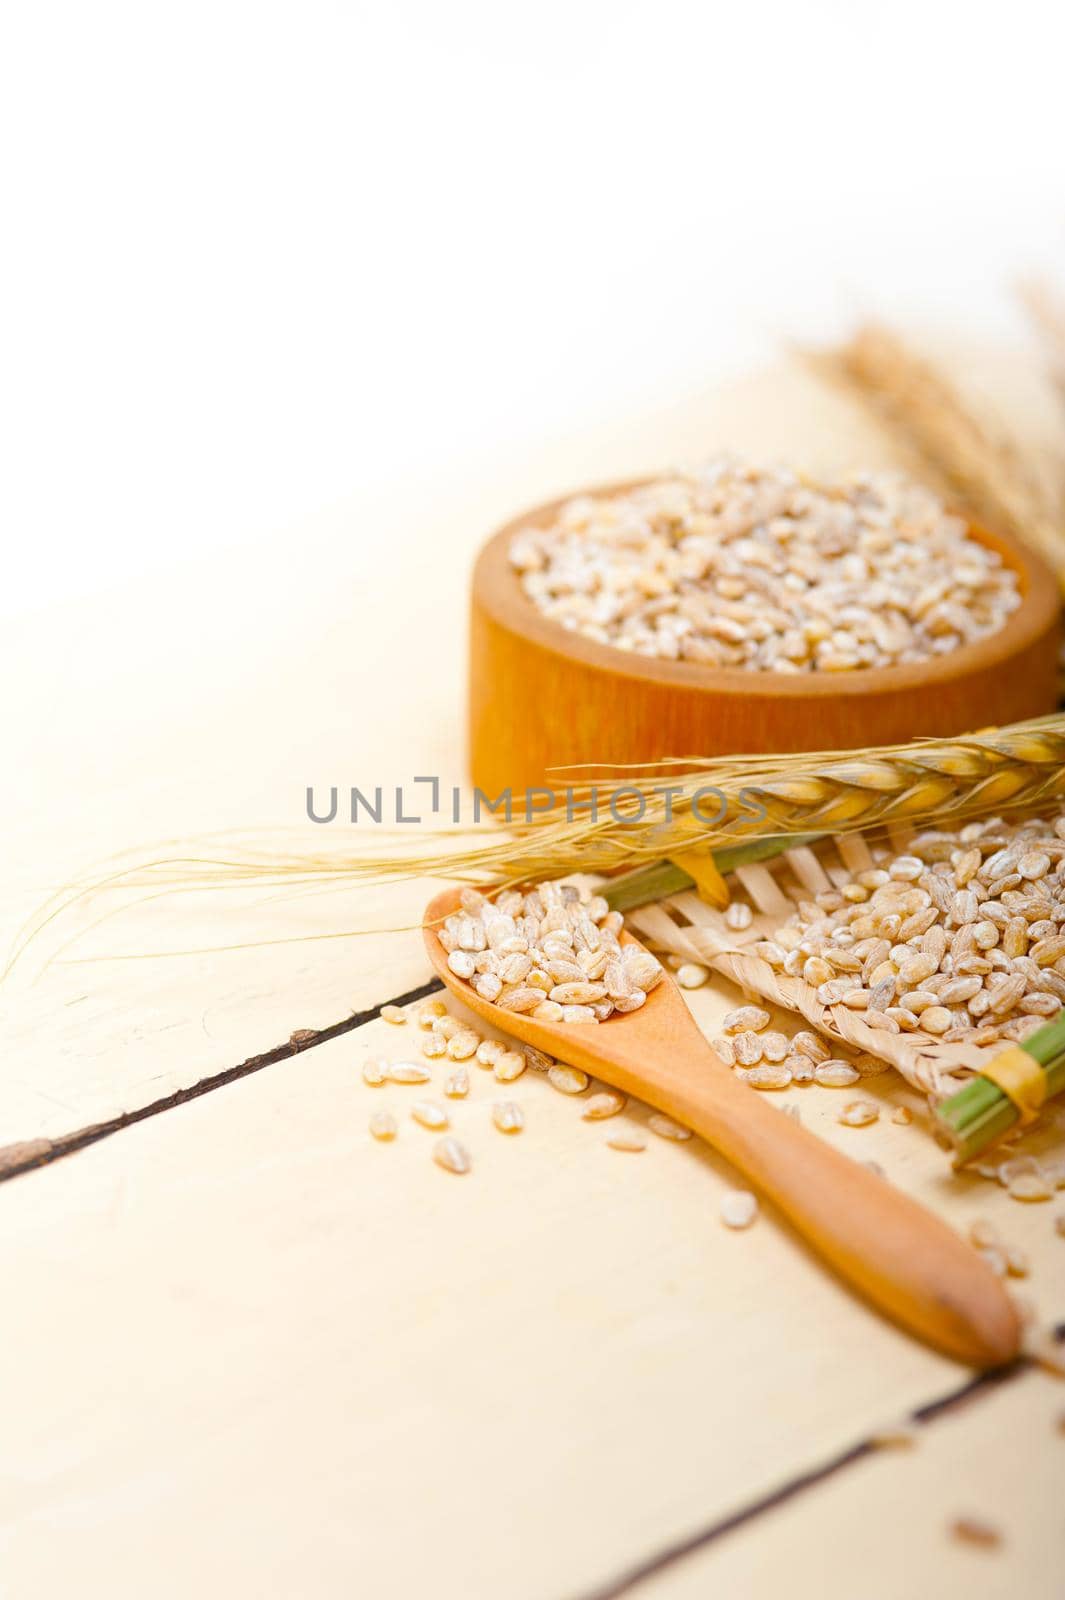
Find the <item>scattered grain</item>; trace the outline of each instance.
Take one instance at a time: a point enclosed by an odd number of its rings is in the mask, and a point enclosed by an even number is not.
[[[492,1069],[496,1080],[502,1082],[513,1082],[522,1075],[526,1069],[527,1063],[524,1053],[518,1049],[502,1052],[493,1062]]]
[[[722,1222],[728,1227],[734,1229],[743,1229],[749,1227],[754,1221],[758,1212],[758,1200],[752,1192],[740,1190],[729,1190],[723,1195],[720,1205],[720,1214]]]
[[[950,1526],[950,1534],[958,1541],[974,1546],[987,1549],[999,1546],[1002,1541],[1001,1533],[994,1525],[982,1518],[965,1514],[954,1519]]]
[[[721,1025],[725,1033],[734,1035],[747,1032],[758,1032],[768,1027],[771,1018],[769,1012],[760,1007],[752,1005],[745,1005],[730,1011],[723,1019]]]
[[[469,1094],[470,1081],[468,1072],[465,1066],[459,1066],[449,1074],[444,1083],[444,1094],[451,1098],[464,1098]]]
[[[752,1067],[744,1073],[744,1078],[748,1085],[756,1090],[775,1091],[788,1088],[792,1082],[792,1075],[789,1069],[782,1063],[768,1063]]]
[[[877,1121],[879,1116],[879,1109],[873,1102],[859,1099],[846,1104],[839,1113],[838,1120],[841,1124],[852,1127],[861,1127],[869,1125]]]
[[[434,1145],[432,1154],[435,1162],[447,1171],[460,1175],[468,1173],[472,1167],[468,1149],[456,1138],[450,1135],[441,1139]]]
[[[430,1069],[421,1063],[408,1061],[402,1061],[389,1064],[388,1069],[388,1080],[397,1084],[415,1084],[427,1082],[431,1077]]]
[[[791,1040],[792,1049],[796,1052],[807,1057],[816,1064],[829,1060],[831,1056],[831,1051],[822,1038],[810,1031],[803,1030],[796,1033]]]
[[[608,1090],[592,1094],[584,1104],[582,1110],[582,1118],[586,1120],[603,1120],[614,1116],[622,1111],[626,1103],[626,1097],[618,1092]]]
[[[680,1142],[689,1140],[692,1136],[691,1130],[668,1117],[658,1113],[649,1116],[648,1125],[653,1132],[663,1138]]]
[[[678,984],[685,989],[693,989],[703,986],[707,982],[709,975],[708,968],[692,963],[684,963],[677,969],[676,976]]]
[[[499,1131],[508,1134],[521,1132],[525,1125],[524,1113],[520,1105],[516,1102],[508,1100],[495,1103],[492,1108],[492,1116],[494,1124]]]
[[[449,1118],[446,1109],[436,1102],[427,1100],[420,1100],[413,1103],[411,1107],[411,1117],[422,1126],[433,1131],[437,1131],[447,1128],[449,1124]]]
[[[548,1069],[547,1078],[554,1088],[565,1094],[574,1095],[582,1093],[588,1086],[588,1075],[581,1070],[565,1064],[559,1063]]]
[[[608,1137],[607,1144],[610,1148],[623,1152],[638,1153],[644,1151],[647,1146],[647,1139],[638,1129],[624,1130],[619,1129]]]
[[[1007,1186],[1007,1191],[1012,1199],[1029,1203],[1050,1200],[1053,1196],[1053,1187],[1038,1173],[1020,1173]]]
[[[841,1059],[831,1059],[817,1065],[814,1070],[815,1081],[821,1086],[833,1088],[849,1087],[860,1079],[860,1075],[854,1067]]]

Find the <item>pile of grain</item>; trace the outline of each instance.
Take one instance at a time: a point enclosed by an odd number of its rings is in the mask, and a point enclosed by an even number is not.
[[[847,671],[929,660],[998,631],[1020,603],[1016,575],[929,491],[896,475],[858,474],[816,487],[788,470],[756,467],[725,459],[614,496],[574,498],[547,528],[526,527],[513,540],[509,556],[529,600],[546,616],[591,639],[637,654],[733,669],[782,672]]]
[[[540,1022],[600,1023],[615,1013],[634,1012],[644,1004],[648,993],[662,978],[662,967],[656,958],[637,944],[621,945],[619,936],[624,920],[601,895],[584,895],[571,883],[545,882],[525,892],[505,891],[492,902],[472,888],[461,891],[461,910],[447,918],[438,932],[452,972],[468,982],[481,998],[515,1014],[529,1014]]]
[[[1014,822],[990,817],[954,831],[929,831],[915,838],[906,854],[896,855],[886,846],[873,847],[873,867],[802,905],[795,916],[757,949],[773,966],[814,986],[823,1006],[841,1004],[862,1013],[870,1026],[891,1032],[923,1033],[946,1041],[982,1045],[1021,1040],[1065,1005],[1065,815]]]

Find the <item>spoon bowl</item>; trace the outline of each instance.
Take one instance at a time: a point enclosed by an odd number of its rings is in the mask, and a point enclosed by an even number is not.
[[[460,906],[458,888],[435,895],[423,915],[423,934],[431,966],[444,985],[474,1013],[503,1032],[648,1103],[698,1133],[767,1196],[835,1271],[877,1308],[913,1334],[952,1357],[978,1368],[1010,1362],[1018,1353],[1021,1332],[1015,1308],[991,1266],[938,1217],[789,1118],[735,1076],[710,1048],[668,971],[649,993],[644,1007],[597,1024],[542,1022],[486,1001],[450,969],[436,930]],[[621,943],[640,943],[622,930]]]

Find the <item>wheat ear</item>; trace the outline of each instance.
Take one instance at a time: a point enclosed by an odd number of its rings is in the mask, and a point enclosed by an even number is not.
[[[807,364],[819,374],[844,386],[874,413],[920,460],[927,475],[955,497],[976,521],[1004,528],[1037,549],[1059,573],[1065,588],[1065,533],[1061,503],[1018,442],[975,411],[950,379],[933,364],[917,354],[888,327],[870,322],[836,350],[803,352]]]

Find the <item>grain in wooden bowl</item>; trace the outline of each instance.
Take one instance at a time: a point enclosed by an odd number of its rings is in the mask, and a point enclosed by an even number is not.
[[[1054,708],[1059,627],[1057,586],[1047,566],[1013,540],[952,517],[925,489],[865,475],[817,490],[790,473],[715,463],[697,473],[612,485],[538,508],[503,528],[483,549],[474,574],[470,666],[470,734],[473,780],[489,794],[545,783],[550,769],[587,762],[611,767],[680,757],[865,747],[1021,720]]]

